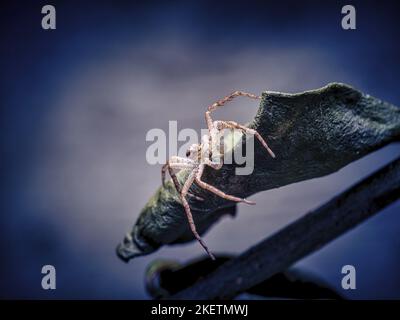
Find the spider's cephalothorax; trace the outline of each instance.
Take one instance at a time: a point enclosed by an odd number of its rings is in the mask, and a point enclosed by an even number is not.
[[[185,196],[193,197],[199,200],[203,199],[188,192],[194,181],[200,187],[228,200],[238,202],[243,202],[249,204],[255,204],[254,202],[241,198],[226,194],[213,186],[208,184],[201,180],[204,169],[206,165],[218,170],[222,167],[223,145],[221,142],[221,136],[224,129],[239,129],[244,133],[253,134],[261,143],[272,157],[276,157],[265,141],[257,131],[232,121],[213,121],[211,117],[211,112],[235,98],[239,96],[244,96],[253,99],[259,99],[262,97],[240,91],[235,91],[230,95],[220,100],[209,106],[205,114],[209,134],[202,137],[200,144],[194,144],[189,147],[186,154],[186,158],[176,156],[172,156],[162,168],[162,181],[165,186],[165,181],[167,169],[181,198],[191,230],[196,238],[212,259],[215,259],[213,255],[203,241],[197,231],[189,205]],[[181,186],[175,174],[184,169],[189,169],[190,173],[185,183]]]

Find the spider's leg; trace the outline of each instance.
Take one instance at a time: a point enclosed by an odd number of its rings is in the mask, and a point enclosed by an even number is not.
[[[180,194],[181,192],[181,187],[176,175],[175,171],[178,170],[188,169],[192,170],[196,165],[194,161],[190,159],[177,156],[172,156],[165,166],[163,166],[163,172],[167,169],[169,173],[176,189]],[[196,199],[200,201],[204,201],[204,199],[193,194],[189,193],[187,195]]]
[[[182,189],[176,175],[172,166],[168,166],[169,173],[173,182],[175,187],[179,194],[181,194],[182,190]],[[188,192],[187,195],[196,199],[196,200],[203,201],[204,201],[204,199],[200,197]]]
[[[193,161],[189,159],[176,156],[172,156],[162,167],[161,173],[162,183],[163,187],[165,187],[166,175],[167,170],[170,174],[172,179],[171,170],[172,169],[179,169],[177,170],[186,169],[191,169],[195,166]]]
[[[222,129],[229,128],[234,129],[238,129],[245,133],[252,134],[258,139],[271,156],[271,157],[275,158],[275,156],[274,152],[270,149],[268,145],[261,135],[255,130],[239,124],[233,121],[218,121],[218,126]]]
[[[165,184],[166,178],[166,172],[169,168],[169,161],[167,161],[167,163],[162,166],[161,173],[162,186],[164,187],[167,185]]]
[[[234,91],[229,95],[221,99],[209,106],[208,105],[208,109],[205,114],[205,117],[209,132],[210,154],[209,153],[210,159],[213,155],[212,152],[218,141],[215,141],[217,136],[216,132],[219,132],[218,128],[215,128],[215,126],[213,121],[211,117],[211,112],[231,101],[235,98],[240,96],[247,97],[251,99],[261,99],[261,97],[253,94],[241,91]]]
[[[201,180],[201,177],[203,172],[204,166],[202,166],[197,173],[195,177],[195,180],[198,185],[204,189],[209,191],[221,197],[222,198],[232,201],[238,202],[242,202],[253,205],[255,204],[255,202],[247,200],[247,199],[237,197],[230,195],[227,194],[213,186],[208,184]]]
[[[214,162],[207,159],[205,159],[204,163],[209,166],[216,170],[217,170],[221,169],[223,165],[222,161],[218,162]]]
[[[211,116],[211,112],[231,101],[235,98],[241,96],[247,97],[253,99],[261,99],[261,97],[253,94],[241,91],[235,91],[229,95],[219,100],[208,107],[208,109],[205,114],[206,121],[208,126],[208,130],[209,128],[210,132],[213,127],[214,129],[213,122]]]
[[[182,189],[181,196],[182,203],[184,207],[185,211],[189,224],[191,230],[196,239],[205,250],[211,258],[213,260],[215,260],[215,258],[206,245],[197,231],[196,228],[190,208],[190,207],[185,197],[194,181],[197,173],[197,169],[194,169],[190,174],[184,185]],[[204,165],[199,165],[202,166]]]

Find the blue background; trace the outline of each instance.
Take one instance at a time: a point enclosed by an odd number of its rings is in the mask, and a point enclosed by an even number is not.
[[[351,1],[357,11],[357,30],[346,31],[341,28],[341,9],[348,1],[173,1],[169,2],[87,1],[5,1],[1,7],[0,95],[1,109],[0,113],[1,133],[0,298],[148,298],[143,286],[145,266],[157,257],[187,261],[203,253],[196,243],[164,248],[155,254],[123,264],[115,255],[115,247],[137,218],[139,211],[159,185],[159,167],[146,163],[145,153],[149,144],[145,139],[146,132],[153,128],[168,129],[168,120],[177,120],[179,128],[202,129],[205,106],[232,91],[239,89],[257,93],[266,90],[294,92],[316,88],[334,81],[344,82],[383,100],[400,105],[398,85],[400,46],[400,6],[394,1]],[[297,264],[298,268],[314,273],[349,298],[400,298],[400,238],[399,206],[398,201],[373,218]],[[376,152],[329,176],[258,194],[251,198],[258,204],[250,208],[240,204],[238,218],[224,220],[209,232],[205,239],[214,252],[239,253],[400,155],[399,145],[394,144]],[[244,122],[252,118],[256,110],[254,103],[241,101],[220,113],[220,118]],[[352,263],[357,269],[357,290],[341,292],[341,266]],[[41,290],[41,266],[53,264],[57,271],[57,289],[52,291]],[[52,31],[41,29],[41,9],[46,3],[56,6],[57,29]]]

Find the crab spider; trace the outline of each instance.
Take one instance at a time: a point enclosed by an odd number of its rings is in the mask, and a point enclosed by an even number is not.
[[[195,181],[198,186],[215,194],[227,200],[255,205],[255,203],[246,199],[227,194],[213,186],[201,180],[205,165],[209,166],[218,171],[223,166],[222,159],[223,155],[221,151],[222,146],[221,135],[224,129],[238,129],[245,133],[251,134],[255,136],[269,153],[271,157],[275,158],[274,154],[260,134],[256,131],[233,121],[213,121],[211,117],[211,112],[224,105],[228,102],[239,96],[243,96],[253,99],[261,99],[261,97],[248,93],[240,91],[236,91],[231,94],[209,106],[205,116],[209,134],[202,137],[200,144],[194,144],[189,147],[185,157],[172,156],[162,168],[162,182],[165,187],[166,172],[168,171],[175,186],[180,196],[191,230],[195,237],[211,258],[214,260],[215,258],[206,245],[197,231],[189,205],[186,196],[192,197],[198,200],[205,200],[189,192],[191,186]],[[175,174],[182,170],[190,170],[190,173],[182,188]]]

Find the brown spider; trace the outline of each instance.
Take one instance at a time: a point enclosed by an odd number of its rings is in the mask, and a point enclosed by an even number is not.
[[[261,97],[248,93],[240,91],[236,91],[231,94],[209,106],[205,114],[205,118],[207,123],[209,134],[202,136],[201,144],[194,144],[189,147],[186,154],[186,158],[176,156],[172,156],[162,168],[162,182],[164,187],[167,169],[180,196],[192,233],[211,258],[216,259],[210,251],[196,230],[196,228],[190,208],[186,196],[194,197],[199,200],[203,199],[190,193],[189,190],[194,181],[200,187],[228,200],[238,202],[243,202],[249,204],[255,204],[254,202],[241,198],[226,194],[213,186],[208,184],[201,180],[204,169],[206,165],[218,170],[222,167],[221,136],[224,129],[239,129],[244,133],[253,134],[267,150],[270,155],[275,158],[274,154],[260,134],[256,131],[233,121],[213,121],[211,117],[211,112],[237,97],[242,96],[254,99],[261,99]],[[182,188],[176,176],[178,172],[185,169],[192,170]]]

